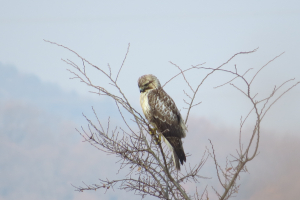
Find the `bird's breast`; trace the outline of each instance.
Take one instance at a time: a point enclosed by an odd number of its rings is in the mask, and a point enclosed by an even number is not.
[[[147,115],[149,114],[150,109],[148,99],[148,93],[147,91],[140,94],[140,104],[142,108],[143,112],[147,119]]]

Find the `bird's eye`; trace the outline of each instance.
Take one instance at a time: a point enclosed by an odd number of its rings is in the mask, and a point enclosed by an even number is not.
[[[147,83],[143,86],[147,86],[146,87],[151,83]]]

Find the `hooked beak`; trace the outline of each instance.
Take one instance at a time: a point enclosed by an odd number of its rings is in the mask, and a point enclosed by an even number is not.
[[[140,89],[140,93],[144,92],[145,91],[144,88],[138,88]]]

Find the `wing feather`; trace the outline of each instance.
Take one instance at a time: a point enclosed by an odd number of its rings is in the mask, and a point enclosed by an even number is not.
[[[183,120],[179,111],[177,108],[175,103],[171,97],[161,88],[162,89],[157,89],[151,90],[148,94],[148,101],[152,116],[150,120],[153,123],[155,123],[158,129],[163,135],[168,136],[173,136],[181,138],[185,137],[185,127]]]

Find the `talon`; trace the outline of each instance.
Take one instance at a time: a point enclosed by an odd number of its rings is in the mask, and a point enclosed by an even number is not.
[[[154,129],[150,128],[149,129],[149,134],[154,136],[155,144],[158,145],[161,141],[161,134],[158,133],[157,135],[157,128],[152,128]]]
[[[158,142],[161,143],[161,134],[159,134],[158,137]]]
[[[155,144],[157,145],[161,143],[161,135],[159,134],[157,138],[155,135]]]
[[[157,130],[157,128],[153,128],[153,130],[151,127],[149,131],[150,135],[155,135]]]

